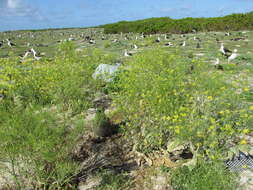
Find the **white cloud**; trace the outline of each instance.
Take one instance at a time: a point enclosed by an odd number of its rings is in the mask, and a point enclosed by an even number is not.
[[[48,19],[41,13],[40,9],[35,6],[34,4],[28,3],[28,1],[26,0],[0,0],[0,20],[5,19],[11,19],[11,21],[14,17],[15,19],[20,18],[24,18],[24,17],[34,21],[36,20],[39,21],[43,21]]]
[[[7,8],[12,9],[16,9],[21,6],[21,1],[19,0],[7,0]]]
[[[18,29],[40,28],[47,28],[51,25],[51,21],[48,16],[48,15],[44,14],[42,10],[37,6],[36,2],[32,2],[27,0],[0,0],[0,22],[1,24],[0,31]]]
[[[32,11],[31,6],[25,3],[24,4],[24,0],[23,1],[19,0],[2,0],[2,3],[0,5],[0,15],[1,17],[24,16],[31,12]]]

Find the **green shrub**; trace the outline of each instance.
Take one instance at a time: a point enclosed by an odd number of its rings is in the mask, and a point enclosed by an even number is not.
[[[102,179],[101,184],[99,185],[97,189],[100,190],[109,190],[107,189],[114,190],[123,190],[129,187],[129,178],[125,175],[120,173],[118,174],[114,172],[106,170],[104,170],[99,174]]]
[[[251,30],[253,26],[252,24],[253,18],[253,12],[242,14],[234,14],[228,15],[224,17],[206,18],[193,18],[191,17],[179,19],[172,19],[167,17],[155,18],[151,18],[142,20],[132,21],[121,21],[116,23],[99,26],[105,29],[105,33],[110,33],[112,34],[121,32],[126,33],[132,32],[141,33],[143,32],[147,34],[160,33],[189,33],[195,30],[196,32],[217,31],[228,31],[235,30],[233,31],[244,30]]]
[[[20,109],[16,108],[8,113],[1,110],[1,129],[0,131],[1,159],[11,164],[11,165],[16,172],[16,176],[13,172],[11,174],[16,177],[16,185],[22,189],[26,189],[33,184],[33,187],[40,188],[48,186],[52,189],[66,185],[72,174],[76,173],[79,168],[77,164],[72,161],[69,153],[73,148],[77,139],[78,134],[82,133],[83,127],[83,123],[76,124],[74,129],[70,129],[67,124],[68,117],[60,121],[57,113],[53,113],[49,110],[44,110],[37,107],[29,107]],[[28,179],[30,182],[31,184],[26,184]]]
[[[162,148],[166,149],[167,144],[176,139],[182,142],[192,143],[195,149],[198,149],[200,155],[207,155],[214,159],[218,159],[221,155],[226,153],[227,143],[231,142],[238,133],[241,133],[245,128],[249,127],[252,120],[247,107],[241,102],[232,85],[228,84],[222,73],[218,72],[209,72],[206,64],[200,61],[187,59],[178,55],[171,55],[164,51],[156,49],[135,56],[128,65],[129,69],[127,73],[119,76],[118,86],[120,90],[116,94],[114,98],[114,102],[125,115],[128,122],[125,128],[129,133],[129,138],[133,138],[138,146],[140,151],[151,151]],[[245,114],[248,116],[246,119]]]
[[[104,48],[110,48],[111,47],[111,43],[108,41],[107,40],[104,44]]]
[[[1,59],[0,86],[0,94],[4,94],[4,98],[0,100],[0,133],[1,159],[9,163],[11,163],[12,167],[20,171],[22,175],[16,177],[16,184],[22,189],[27,189],[27,185],[22,176],[31,180],[30,184],[34,185],[33,189],[40,188],[46,188],[53,189],[66,187],[72,175],[76,173],[79,168],[71,159],[70,154],[79,135],[83,133],[83,120],[82,113],[92,105],[92,100],[96,92],[99,91],[104,84],[93,79],[92,75],[96,67],[101,63],[111,63],[114,58],[114,55],[104,55],[99,49],[87,49],[87,52],[76,52],[73,44],[69,42],[60,44],[58,55],[52,59],[47,61],[42,60],[36,61],[26,61],[22,63],[12,57],[7,59]],[[17,176],[12,171],[12,176]],[[84,56],[85,53],[90,56]]]
[[[101,108],[97,110],[93,123],[93,129],[96,135],[103,137],[110,136],[116,131],[115,126],[113,126],[110,122],[110,121],[105,114],[103,108],[102,110]]]
[[[224,190],[222,189],[231,190],[236,190],[237,184],[237,180],[235,174],[232,173],[225,169],[223,163],[200,163],[192,170],[190,170],[186,167],[179,168],[172,172],[171,173],[171,183],[173,187],[173,189],[178,190]]]

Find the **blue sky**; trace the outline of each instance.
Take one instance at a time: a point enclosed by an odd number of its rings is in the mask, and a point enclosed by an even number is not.
[[[253,0],[0,0],[0,31],[22,29],[54,28],[69,27],[79,27],[92,26],[124,20],[133,20],[154,17],[168,16],[172,18],[193,17],[208,17],[221,16],[232,13],[239,13],[253,11]]]

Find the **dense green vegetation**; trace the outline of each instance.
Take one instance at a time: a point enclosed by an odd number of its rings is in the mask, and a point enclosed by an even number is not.
[[[168,160],[176,147],[187,147],[194,157],[186,159],[181,158],[175,162],[176,168],[165,165],[153,166],[149,168],[153,172],[147,172],[143,178],[147,178],[152,174],[149,181],[152,185],[154,175],[158,175],[153,167],[169,176],[166,183],[172,186],[176,190],[203,190],[207,189],[220,190],[226,189],[233,190],[237,188],[237,176],[229,172],[224,166],[224,162],[231,154],[239,149],[246,149],[248,142],[246,138],[252,131],[253,114],[252,67],[253,63],[252,44],[245,40],[235,41],[221,33],[188,34],[184,36],[172,34],[174,47],[165,47],[164,43],[172,39],[165,40],[163,35],[159,35],[137,40],[134,33],[127,41],[120,34],[106,35],[100,29],[96,32],[87,29],[87,31],[69,31],[62,39],[67,38],[72,33],[77,37],[76,41],[53,44],[46,50],[52,52],[57,49],[51,57],[43,57],[38,61],[31,58],[21,59],[11,53],[23,48],[29,48],[20,45],[12,48],[6,46],[1,49],[8,52],[8,57],[0,59],[0,171],[11,176],[9,186],[18,189],[77,189],[78,184],[73,179],[81,170],[81,165],[72,155],[81,137],[90,133],[90,124],[93,130],[99,137],[91,142],[105,143],[107,140],[113,142],[114,138],[105,137],[104,133],[113,129],[112,118],[119,121],[120,125],[115,136],[130,142],[131,150],[152,160],[156,154],[162,158],[161,153],[165,154]],[[120,164],[117,171],[112,171],[112,166],[108,168],[99,168],[94,176],[100,178],[101,182],[96,189],[128,189],[135,188],[135,179],[127,172],[121,172]],[[107,83],[101,80],[96,80],[91,76],[100,63],[112,65],[116,63],[122,63],[113,82]],[[231,63],[227,64],[227,59],[218,52],[219,45],[214,39],[219,37],[230,49],[239,47],[240,56]],[[94,99],[102,95],[110,99],[111,106],[109,112],[105,113],[104,107],[95,106]],[[78,33],[93,34],[97,44],[92,45],[82,41]],[[45,31],[33,38],[38,41],[44,38],[49,41],[52,36],[59,36],[59,31],[49,33]],[[131,49],[133,44],[137,44],[139,48],[133,52],[133,57],[123,57],[124,49]],[[86,119],[89,108],[96,108],[92,122],[86,124]],[[252,33],[235,32],[233,38],[240,37],[252,39]],[[211,64],[216,58],[220,59],[223,70],[219,70]],[[19,33],[26,36],[13,42],[26,42],[30,35]],[[203,41],[200,48],[195,48],[197,41],[194,36],[198,37]],[[188,42],[184,48],[179,45],[184,39]],[[160,43],[154,42],[157,36],[163,38]],[[126,144],[118,144],[124,149]],[[168,18],[161,18],[165,23]],[[105,35],[106,40],[100,40]],[[117,37],[118,42],[112,42]],[[149,20],[156,23],[156,19]],[[196,55],[202,53],[202,57]],[[98,152],[103,151],[101,147]]]
[[[117,84],[120,90],[115,96],[116,103],[124,113],[128,122],[126,129],[138,146],[140,151],[152,151],[162,147],[166,149],[169,144],[168,139],[175,139],[184,143],[191,143],[200,156],[208,155],[208,157],[216,160],[222,157],[226,154],[229,143],[239,134],[249,127],[253,119],[247,105],[240,100],[240,96],[234,91],[238,86],[227,83],[225,77],[222,73],[216,71],[210,72],[208,65],[200,61],[192,59],[186,59],[178,55],[168,55],[166,51],[157,49],[151,51],[145,52],[134,57],[129,64],[131,68],[125,73],[123,72]]]
[[[157,18],[153,18],[135,21],[123,21],[116,23],[103,25],[101,27],[105,28],[105,33],[118,33],[122,32],[124,33],[133,32],[149,34],[156,33],[188,33],[194,31],[198,32],[203,31],[228,31],[249,30],[253,30],[253,12],[244,14],[234,14],[222,17],[208,18],[194,18],[172,19],[167,17]]]
[[[111,59],[102,55],[100,51],[96,50],[91,50],[89,57],[84,58],[81,54],[74,51],[74,45],[71,43],[66,43],[59,46],[59,55],[49,62],[37,62],[29,61],[20,63],[16,58],[1,59],[0,86],[0,94],[5,97],[0,100],[0,138],[1,168],[7,171],[15,178],[15,182],[14,186],[18,189],[63,189],[69,185],[73,175],[79,171],[79,166],[71,158],[70,154],[78,139],[81,135],[85,133],[83,114],[92,104],[91,100],[101,84],[91,78],[91,76],[100,61],[107,62],[111,62]],[[73,189],[76,188],[74,184]]]

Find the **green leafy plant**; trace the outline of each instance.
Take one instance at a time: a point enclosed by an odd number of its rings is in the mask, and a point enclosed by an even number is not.
[[[178,190],[207,190],[205,189],[212,190],[220,190],[225,189],[230,190],[234,190],[237,188],[236,175],[232,173],[225,169],[223,164],[221,163],[200,163],[191,171],[186,167],[179,168],[172,172],[171,173],[171,183],[173,187],[173,189]]]
[[[100,190],[122,190],[128,187],[129,187],[130,183],[129,182],[129,177],[128,179],[127,175],[120,173],[118,174],[111,171],[106,170],[102,170],[99,175],[102,179],[101,183],[98,187],[97,189]]]
[[[110,136],[117,131],[114,125],[112,125],[109,119],[105,114],[103,109],[101,108],[99,108],[96,113],[93,123],[93,129],[96,135],[103,137]]]

